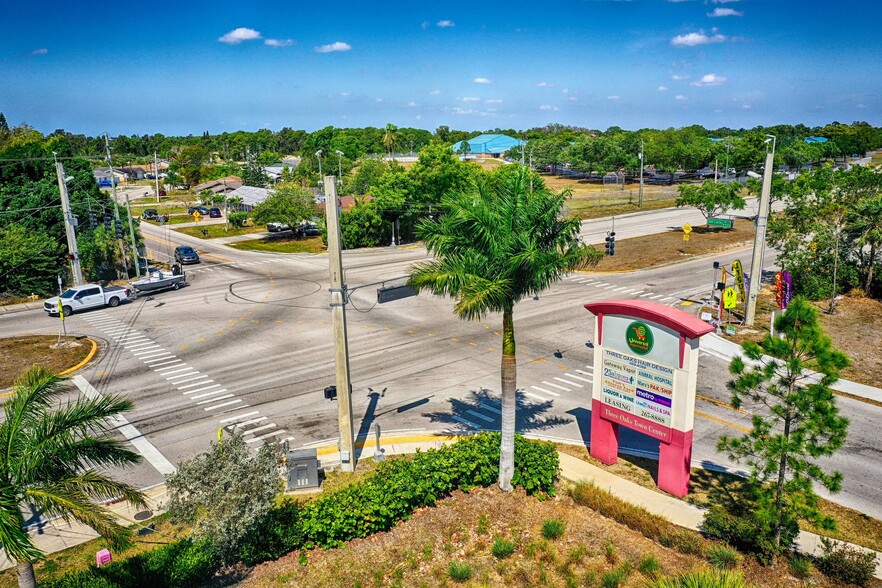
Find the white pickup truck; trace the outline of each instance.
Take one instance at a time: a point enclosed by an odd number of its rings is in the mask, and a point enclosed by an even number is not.
[[[103,287],[96,284],[86,284],[70,288],[61,295],[47,299],[44,303],[44,310],[50,315],[59,315],[59,299],[65,316],[87,309],[107,306],[115,307],[129,298],[129,290],[118,286]]]

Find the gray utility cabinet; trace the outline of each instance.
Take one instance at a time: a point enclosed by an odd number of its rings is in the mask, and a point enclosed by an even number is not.
[[[316,488],[320,486],[319,473],[319,465],[316,449],[289,450],[286,455],[286,459],[288,480],[288,490],[296,490],[306,488]]]

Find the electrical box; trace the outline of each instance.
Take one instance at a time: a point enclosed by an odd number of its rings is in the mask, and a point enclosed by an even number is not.
[[[294,450],[286,452],[286,459],[288,482],[287,486],[289,490],[294,490],[308,488],[316,488],[320,486],[319,473],[319,462],[317,458],[317,449],[308,449]]]

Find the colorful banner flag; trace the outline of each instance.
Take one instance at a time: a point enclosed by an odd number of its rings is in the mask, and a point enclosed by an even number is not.
[[[732,268],[741,301],[745,302],[747,299],[744,280],[743,269],[740,260],[734,260],[732,264]]]
[[[783,273],[780,271],[775,274],[775,299],[777,304],[779,308],[783,310],[785,308],[784,301],[784,286]]]
[[[783,304],[782,309],[786,309],[790,302],[792,298],[792,278],[790,272],[786,270],[782,271],[783,286],[784,284],[783,300]]]

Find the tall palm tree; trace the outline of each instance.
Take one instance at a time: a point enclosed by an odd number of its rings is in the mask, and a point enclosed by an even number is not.
[[[0,546],[17,564],[19,586],[36,587],[33,564],[42,554],[24,528],[23,504],[44,516],[78,520],[109,539],[122,539],[126,529],[117,523],[109,509],[96,502],[120,497],[137,506],[145,506],[144,493],[101,472],[96,468],[132,465],[140,460],[140,455],[125,448],[124,443],[108,436],[113,415],[132,409],[131,401],[113,395],[95,399],[79,398],[75,401],[59,403],[59,397],[66,391],[60,384],[62,378],[40,367],[34,367],[16,381],[11,395],[3,405],[4,419],[0,426]]]
[[[517,376],[513,310],[516,302],[535,295],[547,288],[566,272],[596,264],[603,254],[579,241],[579,219],[560,217],[568,192],[555,193],[547,189],[538,177],[534,177],[534,190],[528,190],[531,173],[523,165],[506,166],[491,176],[481,178],[466,192],[449,195],[442,200],[442,216],[436,220],[423,220],[418,227],[418,233],[435,260],[414,265],[409,282],[417,291],[427,290],[437,295],[449,295],[456,298],[454,312],[462,319],[479,320],[489,312],[502,312],[502,345],[501,368],[502,409],[499,486],[504,491],[510,491],[514,467],[514,447]]]
[[[396,141],[397,137],[396,135],[397,127],[390,123],[385,126],[385,132],[382,140],[387,152],[388,156],[391,158],[394,149],[394,145]]]

